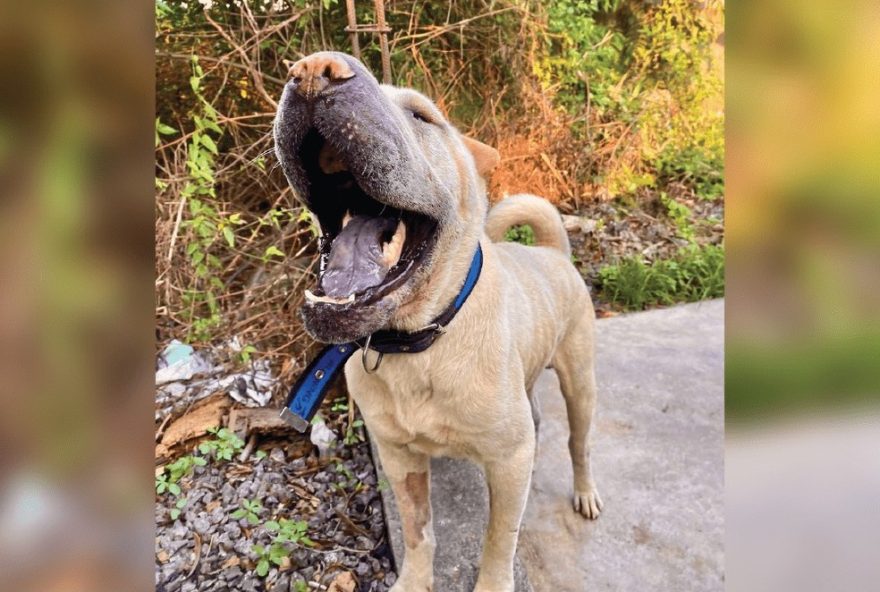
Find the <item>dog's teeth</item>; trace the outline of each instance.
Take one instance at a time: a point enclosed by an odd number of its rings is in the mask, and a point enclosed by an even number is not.
[[[400,220],[394,234],[389,242],[383,245],[383,257],[388,268],[392,267],[399,261],[406,235],[406,228],[404,222]]]
[[[346,210],[345,214],[342,221],[342,228],[345,228],[346,226],[350,221],[352,217],[350,213],[350,211]]]
[[[351,294],[347,297],[343,299],[341,298],[335,298],[324,296],[318,296],[312,293],[309,289],[305,289],[305,298],[310,302],[323,302],[335,304],[348,304],[354,302],[355,298],[355,294]]]

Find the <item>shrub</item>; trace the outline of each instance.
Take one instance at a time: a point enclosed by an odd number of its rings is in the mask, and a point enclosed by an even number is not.
[[[703,246],[691,245],[682,250],[673,258],[646,263],[639,257],[628,258],[614,265],[606,265],[598,272],[603,298],[628,310],[641,310],[650,305],[668,305],[680,302],[690,302],[724,296],[724,247],[713,245]]]

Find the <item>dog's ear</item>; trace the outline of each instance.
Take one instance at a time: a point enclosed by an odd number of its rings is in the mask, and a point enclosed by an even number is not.
[[[500,155],[497,150],[487,145],[466,136],[462,136],[465,147],[470,151],[474,159],[478,173],[484,178],[488,178],[493,169],[500,163]]]

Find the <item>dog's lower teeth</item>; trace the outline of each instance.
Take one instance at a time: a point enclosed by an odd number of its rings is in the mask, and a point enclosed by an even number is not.
[[[343,299],[324,296],[317,296],[307,289],[305,292],[305,297],[308,302],[322,302],[336,304],[349,304],[355,302],[355,295],[351,294],[346,298]]]

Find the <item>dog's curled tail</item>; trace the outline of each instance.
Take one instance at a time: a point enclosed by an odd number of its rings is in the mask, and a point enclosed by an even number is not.
[[[492,242],[499,242],[504,241],[507,230],[513,226],[522,225],[529,225],[533,230],[537,246],[546,246],[555,248],[567,255],[571,254],[569,240],[559,213],[556,208],[545,199],[530,194],[518,194],[507,197],[490,209],[486,223],[486,231]]]

